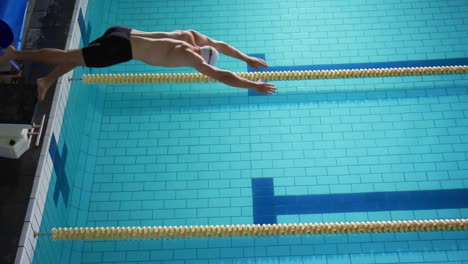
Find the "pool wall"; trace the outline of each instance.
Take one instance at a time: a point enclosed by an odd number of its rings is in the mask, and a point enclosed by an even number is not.
[[[62,253],[68,257],[71,253],[72,243],[37,243],[38,240],[50,240],[49,236],[34,237],[34,232],[41,232],[57,225],[85,225],[87,209],[86,192],[88,183],[83,179],[91,179],[84,174],[93,173],[93,164],[89,163],[88,155],[92,155],[92,146],[86,143],[92,141],[93,136],[90,132],[96,123],[93,119],[95,115],[95,101],[98,97],[98,90],[89,89],[85,91],[70,90],[70,84],[69,79],[75,74],[79,75],[82,69],[78,68],[76,70],[65,75],[58,80],[51,111],[48,117],[48,124],[43,141],[40,158],[19,245],[15,263],[67,263],[60,260]],[[81,42],[82,30],[78,22],[80,13],[86,14],[88,0],[77,0],[75,6],[67,41],[66,48],[70,49],[82,46]],[[65,146],[63,138],[73,138],[72,144]],[[81,88],[81,84],[75,84],[76,90]],[[79,214],[78,218],[78,211],[83,211]]]

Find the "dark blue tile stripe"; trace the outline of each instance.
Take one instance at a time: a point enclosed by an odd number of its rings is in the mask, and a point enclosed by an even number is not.
[[[83,43],[85,46],[89,44],[90,40],[90,25],[86,26],[86,24],[83,13],[81,8],[80,8],[78,16],[78,23],[81,33]]]
[[[248,72],[253,72],[258,71],[262,72],[295,71],[320,70],[327,70],[350,69],[363,69],[386,68],[413,67],[447,66],[462,65],[468,65],[468,58],[455,58],[451,59],[445,59],[423,60],[406,61],[386,62],[359,63],[341,64],[306,65],[292,66],[271,66],[267,68],[262,68],[257,70],[248,66],[247,69]],[[248,96],[256,96],[265,95],[258,93],[252,89],[248,89]],[[249,56],[261,58],[265,60],[265,54],[249,54]]]
[[[253,178],[252,181],[253,207],[254,215],[254,223],[277,223],[277,216],[274,201],[274,193],[273,178]]]
[[[66,207],[68,204],[70,193],[70,188],[65,169],[65,164],[67,159],[68,153],[67,145],[65,143],[61,154],[59,153],[58,146],[54,133],[52,135],[49,147],[49,153],[51,157],[53,164],[53,169],[56,175],[56,180],[54,192],[53,197],[56,207],[58,204],[59,195],[62,194]]]
[[[270,178],[264,179],[252,179],[254,222],[255,224],[276,223],[276,215],[309,214],[338,213],[353,212],[387,211],[398,210],[414,210],[437,209],[464,208],[468,208],[468,189],[431,190],[420,191],[384,192],[340,194],[314,195],[282,196],[274,196],[274,192],[273,179]]]
[[[58,150],[57,142],[53,133],[52,135],[49,147],[49,153],[51,157],[51,160],[54,161]]]
[[[447,66],[462,65],[468,65],[468,58],[456,58],[454,59],[446,59],[426,60],[406,61],[386,62],[364,63],[340,64],[311,65],[295,66],[275,66],[263,69],[260,71],[294,71],[317,70],[326,70],[349,69],[360,69],[383,68],[413,67]]]
[[[454,58],[450,59],[444,59],[422,60],[406,61],[384,62],[359,63],[341,64],[306,65],[292,66],[272,66],[265,68],[260,69],[260,71],[293,71],[316,70],[326,70],[349,69],[359,69],[382,68],[414,67],[446,66],[463,65],[468,65],[468,58]],[[265,58],[264,54],[253,54],[252,56],[260,57]],[[249,67],[247,71],[257,71]]]

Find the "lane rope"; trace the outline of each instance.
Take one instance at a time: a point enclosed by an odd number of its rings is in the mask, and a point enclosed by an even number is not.
[[[261,79],[272,81],[297,80],[331,79],[352,78],[366,78],[385,77],[408,76],[435,75],[462,74],[468,73],[468,65],[461,65],[457,66],[414,67],[398,68],[357,69],[331,70],[284,71],[264,72],[238,72],[234,74],[246,79],[254,81]],[[84,84],[137,84],[160,83],[181,83],[204,82],[214,82],[215,80],[199,73],[171,73],[167,74],[149,73],[144,73],[140,74],[84,74],[81,79]],[[72,80],[81,80],[79,79],[69,79]]]
[[[178,226],[112,227],[85,227],[63,228],[53,228],[51,234],[53,240],[117,240],[140,239],[169,239],[202,238],[241,237],[289,236],[300,235],[352,234],[375,233],[404,232],[458,231],[468,230],[468,219],[443,219],[441,220],[421,220],[387,221],[347,222],[315,223],[287,224],[240,225]]]

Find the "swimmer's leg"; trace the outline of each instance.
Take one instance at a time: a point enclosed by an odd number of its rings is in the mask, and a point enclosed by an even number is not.
[[[5,51],[5,55],[6,59],[24,61],[31,61],[43,63],[48,64],[71,64],[79,66],[85,66],[85,64],[82,53],[82,49],[67,50],[47,48],[36,50],[16,50],[13,46],[9,46]]]
[[[43,100],[47,92],[52,85],[59,77],[66,73],[70,71],[80,65],[72,64],[58,64],[47,76],[37,79],[36,83],[37,85],[38,98],[41,102]]]

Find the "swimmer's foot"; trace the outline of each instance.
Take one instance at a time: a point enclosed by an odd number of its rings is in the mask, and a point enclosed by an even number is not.
[[[52,84],[53,84],[54,80],[50,81],[45,76],[44,78],[40,78],[36,80],[38,96],[39,101],[43,101],[48,90]]]

